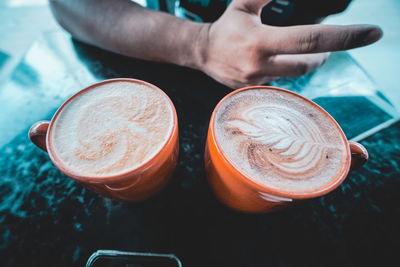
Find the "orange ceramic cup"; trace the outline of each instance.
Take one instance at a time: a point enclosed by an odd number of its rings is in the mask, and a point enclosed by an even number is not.
[[[328,193],[340,185],[344,180],[350,170],[361,166],[367,161],[368,157],[367,151],[361,144],[347,140],[342,130],[335,120],[322,108],[310,100],[296,93],[280,88],[265,86],[255,86],[240,89],[230,93],[221,100],[215,108],[210,121],[205,151],[205,164],[208,180],[216,195],[222,203],[238,211],[250,213],[259,213],[273,211],[302,200],[318,197]],[[222,102],[230,96],[240,91],[253,89],[254,88],[268,88],[287,92],[296,96],[301,100],[306,101],[311,103],[322,112],[326,114],[336,124],[347,143],[347,159],[345,163],[344,171],[340,173],[326,185],[314,192],[294,193],[281,192],[275,189],[260,185],[254,182],[236,169],[223,154],[219,145],[216,140],[214,126],[216,113]]]
[[[106,197],[127,201],[141,201],[159,192],[168,182],[177,164],[179,147],[178,134],[178,123],[175,108],[172,102],[166,94],[157,87],[149,83],[140,80],[120,78],[103,81],[92,85],[80,91],[68,99],[56,112],[51,121],[41,121],[34,124],[29,131],[29,137],[34,144],[48,153],[52,161],[63,173],[84,185],[86,187]],[[71,101],[80,94],[105,83],[119,82],[118,81],[131,82],[148,86],[159,90],[164,94],[172,108],[173,114],[173,126],[168,140],[158,153],[146,162],[136,168],[125,173],[107,177],[90,177],[78,175],[64,166],[53,151],[50,135],[54,122],[62,109]]]

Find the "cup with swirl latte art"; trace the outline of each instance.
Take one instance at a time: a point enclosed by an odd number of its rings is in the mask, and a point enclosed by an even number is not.
[[[368,155],[366,150],[361,144],[348,141],[337,122],[323,109],[312,101],[293,92],[279,88],[264,86],[255,86],[237,90],[224,97],[215,108],[210,121],[205,153],[205,162],[208,180],[218,198],[228,206],[238,211],[255,213],[272,211],[299,201],[324,195],[333,190],[343,182],[350,169],[359,167],[367,161]]]
[[[64,173],[90,189],[106,197],[129,201],[139,201],[154,195],[162,189],[170,178],[177,163],[178,153],[178,127],[176,111],[172,102],[164,92],[155,86],[146,82],[132,79],[119,78],[103,81],[85,88],[68,99],[56,112],[51,121],[44,121],[34,124],[29,131],[29,136],[33,143],[48,153],[54,164]]]

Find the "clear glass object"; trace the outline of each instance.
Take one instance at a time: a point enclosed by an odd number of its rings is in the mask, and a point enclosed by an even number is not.
[[[113,250],[98,250],[90,256],[86,264],[86,267],[140,267],[183,267],[180,261],[174,254],[143,253],[139,252],[132,252]]]

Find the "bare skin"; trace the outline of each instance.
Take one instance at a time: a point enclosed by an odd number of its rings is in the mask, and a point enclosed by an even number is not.
[[[312,25],[281,27],[262,25],[260,18],[261,9],[271,0],[234,0],[220,18],[213,23],[197,23],[177,18],[166,13],[149,10],[127,0],[57,0],[50,1],[52,10],[59,23],[77,39],[114,52],[141,59],[170,63],[201,70],[216,80],[234,89],[249,85],[263,84],[279,77],[299,76],[312,71],[322,65],[331,51],[345,50],[372,44],[381,38],[382,32],[379,27],[370,25],[335,26],[321,25]]]

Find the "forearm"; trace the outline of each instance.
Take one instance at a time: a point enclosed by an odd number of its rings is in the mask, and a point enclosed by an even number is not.
[[[327,52],[345,50],[370,44],[380,39],[383,34],[379,27],[367,25],[340,26],[318,25],[308,25],[285,27],[275,27],[262,24],[260,17],[261,9],[272,0],[233,0],[224,13],[218,20],[211,24],[196,23],[180,19],[162,12],[151,11],[127,0],[51,0],[51,8],[59,23],[76,38],[91,44],[122,54],[142,59],[172,63],[201,70],[218,81],[233,88],[239,88],[247,85],[262,84],[278,77],[298,76],[313,71],[327,59]]]
[[[58,22],[77,39],[117,53],[146,60],[166,62],[199,69],[204,59],[203,44],[199,44],[199,40],[204,40],[203,36],[207,34],[208,28],[207,24],[196,23],[180,19],[165,13],[149,10],[127,0],[70,0],[68,1],[51,1],[51,8]]]

